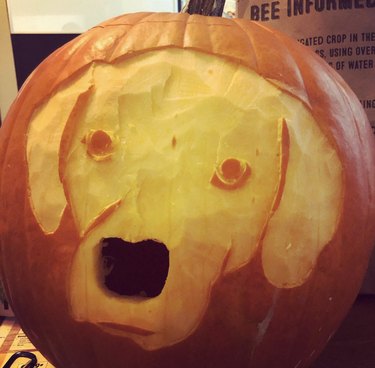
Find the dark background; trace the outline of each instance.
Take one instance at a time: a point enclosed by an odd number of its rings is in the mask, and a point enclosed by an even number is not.
[[[11,38],[13,50],[17,82],[18,90],[30,74],[45,58],[58,48],[67,42],[75,38],[79,34],[12,34]]]

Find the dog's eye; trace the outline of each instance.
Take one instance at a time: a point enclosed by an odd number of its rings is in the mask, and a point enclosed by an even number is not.
[[[247,161],[241,159],[233,158],[227,158],[220,163],[216,168],[214,173],[211,179],[211,184],[221,189],[232,190],[237,189],[243,186],[249,178],[251,173],[251,168]]]
[[[86,150],[88,154],[92,158],[97,161],[102,161],[110,158],[114,151],[114,138],[112,133],[107,131],[101,130],[92,130],[81,140],[86,146]]]

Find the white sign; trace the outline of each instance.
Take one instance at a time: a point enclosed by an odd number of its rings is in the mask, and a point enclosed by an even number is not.
[[[7,0],[10,21],[11,33],[81,33],[101,22],[108,19],[121,14],[143,11],[172,12],[177,12],[178,4],[177,0],[118,0],[114,1],[102,0],[27,0]]]
[[[291,0],[283,1],[245,0],[238,0],[238,16],[249,19],[262,22],[266,25],[289,34],[303,44],[309,47],[330,64],[346,81],[357,95],[366,112],[375,134],[375,0],[348,0],[314,1]]]

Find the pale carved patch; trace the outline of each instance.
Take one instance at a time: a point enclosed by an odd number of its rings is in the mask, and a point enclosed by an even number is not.
[[[30,199],[34,214],[39,224],[45,233],[52,233],[56,231],[60,223],[61,218],[67,203],[59,172],[59,159],[61,142],[65,127],[80,95],[88,91],[91,85],[91,70],[88,70],[84,75],[68,84],[55,93],[52,97],[35,111],[31,119],[27,136],[27,146],[26,150],[27,156],[29,184],[31,197]]]
[[[80,111],[66,127],[74,126],[74,132],[70,133],[63,166],[59,169],[59,151],[64,128],[77,98],[87,88],[86,74],[77,78],[50,98],[32,120],[28,138],[29,181],[32,207],[40,225],[47,232],[56,231],[64,206],[69,202],[82,241],[73,263],[67,288],[71,304],[71,313],[75,319],[96,324],[110,333],[129,337],[145,349],[152,350],[173,344],[187,337],[197,326],[209,302],[211,287],[222,274],[234,271],[248,262],[261,246],[264,272],[270,283],[279,288],[299,286],[307,280],[321,251],[333,236],[339,219],[342,191],[341,164],[334,149],[323,135],[310,113],[302,103],[274,86],[252,71],[216,57],[186,50],[169,49],[145,54],[114,65],[94,63],[90,70],[90,83],[93,87]],[[136,244],[150,238],[165,244],[169,252],[169,269],[164,288],[158,296],[151,298],[119,296],[106,289],[100,271],[100,244],[103,238],[114,237]],[[62,108],[61,99],[75,83],[86,87],[72,93],[69,101]],[[40,187],[47,183],[44,190],[53,199],[44,201]],[[52,110],[59,119],[54,124]],[[58,133],[50,128],[58,123]]]

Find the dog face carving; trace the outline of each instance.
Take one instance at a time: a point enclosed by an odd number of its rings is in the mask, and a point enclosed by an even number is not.
[[[46,234],[57,231],[66,206],[70,206],[81,242],[68,276],[67,287],[73,318],[95,324],[111,333],[128,336],[144,348],[151,350],[176,343],[190,335],[198,324],[208,304],[212,286],[221,276],[238,269],[249,262],[260,247],[265,277],[277,288],[297,287],[307,280],[321,251],[334,235],[339,218],[342,192],[341,165],[336,153],[322,133],[308,110],[301,102],[277,88],[253,71],[219,57],[197,52],[173,48],[145,53],[115,64],[95,63],[57,91],[34,115],[28,133],[27,156],[29,168],[30,199],[35,217]],[[134,246],[150,240],[168,251],[168,268],[161,290],[151,298],[143,293],[124,295],[106,287],[105,279],[114,266],[103,265],[103,250],[113,238]],[[50,139],[41,139],[48,130]]]

